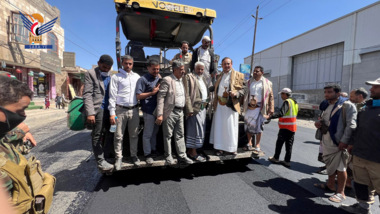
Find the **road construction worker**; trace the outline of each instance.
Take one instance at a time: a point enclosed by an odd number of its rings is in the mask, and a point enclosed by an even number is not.
[[[278,124],[280,129],[278,135],[276,145],[274,157],[270,157],[267,159],[273,163],[280,163],[287,167],[290,167],[290,162],[295,133],[297,129],[296,119],[298,112],[298,104],[294,99],[290,97],[292,92],[290,88],[283,88],[280,93],[281,95],[281,99],[284,100],[283,104],[280,111],[272,115],[270,118],[271,119],[279,118]],[[285,142],[286,153],[284,161],[279,162],[279,158],[281,151],[282,147]]]
[[[51,175],[42,171],[40,162],[33,156],[28,160],[18,151],[11,142],[16,141],[23,138],[25,133],[21,129],[13,129],[26,119],[25,110],[28,106],[31,100],[33,93],[26,84],[8,77],[0,76],[0,179],[2,180],[3,186],[9,193],[10,201],[17,213],[48,213],[52,202],[55,183],[55,178]]]

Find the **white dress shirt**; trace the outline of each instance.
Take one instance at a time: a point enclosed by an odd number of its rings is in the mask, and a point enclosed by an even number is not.
[[[207,88],[205,83],[202,77],[202,76],[195,75],[199,83],[201,94],[202,100],[204,103],[207,99]]]
[[[185,101],[184,86],[182,80],[183,79],[178,79],[173,75],[174,76],[175,84],[175,107],[181,107],[181,108],[185,106]]]
[[[204,71],[207,75],[208,74],[210,73],[210,69],[211,57],[209,53],[208,49],[203,49],[201,46],[199,49],[199,54],[198,56],[199,60],[197,61],[200,61],[204,63],[205,64]]]
[[[263,80],[261,76],[261,79],[257,81],[254,78],[253,80],[250,84],[250,96],[254,95],[256,99],[257,102],[262,102],[263,86]]]
[[[225,92],[226,91],[225,88],[227,88],[227,92],[228,94],[229,92],[230,79],[231,73],[231,69],[228,73],[224,73],[223,71],[223,75],[221,80],[219,84],[218,91],[218,96],[222,97],[223,96],[223,92]]]
[[[131,107],[137,105],[137,97],[135,92],[136,88],[136,84],[140,76],[132,71],[128,73],[122,69],[119,69],[119,73],[116,74],[111,77],[109,92],[109,105],[110,115],[115,115],[116,104],[117,105],[125,106],[127,107]]]

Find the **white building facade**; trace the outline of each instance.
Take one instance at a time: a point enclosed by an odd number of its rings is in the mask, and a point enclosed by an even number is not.
[[[277,93],[281,88],[290,87],[294,92],[309,93],[310,102],[314,103],[318,103],[323,100],[323,87],[329,83],[339,83],[342,87],[342,91],[348,92],[355,88],[362,87],[369,88],[365,85],[365,81],[380,78],[380,1],[339,18],[302,34],[271,47],[255,54],[254,59],[254,66],[259,65],[263,66],[265,76],[272,80],[276,106],[281,105],[281,99]],[[251,60],[250,55],[244,59],[244,64],[250,64]]]

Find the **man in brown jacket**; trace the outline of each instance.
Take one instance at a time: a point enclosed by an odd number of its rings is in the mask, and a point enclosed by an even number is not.
[[[209,98],[209,92],[208,88],[210,87],[204,75],[204,67],[205,67],[203,62],[195,62],[195,68],[194,73],[189,73],[183,78],[184,80],[185,95],[186,101],[185,105],[186,127],[186,145],[188,157],[194,160],[202,162],[206,162],[206,159],[200,155],[198,155],[196,149],[202,148],[204,141],[205,136],[206,120],[206,108]]]
[[[184,115],[183,111],[185,104],[185,92],[182,79],[183,75],[185,74],[184,65],[181,61],[174,61],[172,65],[173,70],[173,74],[164,78],[160,84],[159,91],[157,97],[157,107],[155,113],[157,117],[156,122],[157,126],[163,124],[164,146],[166,162],[169,166],[174,164],[174,160],[171,154],[172,151],[171,146],[171,139],[174,134],[176,149],[179,159],[182,163],[188,164],[192,164],[194,162],[186,156],[186,151],[184,137]]]
[[[240,111],[241,113],[239,98],[244,95],[244,74],[234,70],[232,67],[232,61],[229,57],[225,57],[222,61],[223,72],[218,76],[215,85],[213,105],[215,111],[212,124],[210,139],[210,144],[214,144],[214,149],[216,149],[216,155],[221,155],[225,152],[230,153],[236,153],[238,145],[238,122]]]

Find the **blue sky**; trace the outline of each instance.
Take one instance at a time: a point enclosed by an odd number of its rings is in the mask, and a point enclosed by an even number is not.
[[[260,4],[259,17],[264,18],[258,22],[256,39],[255,52],[258,52],[307,31],[375,2],[375,0],[235,0],[231,1],[221,0],[170,0],[168,1],[204,8],[216,9],[217,15],[213,25],[215,53],[223,57],[228,56],[233,59],[233,67],[239,70],[239,64],[244,63],[244,58],[250,55],[252,51],[254,20],[250,15],[255,13],[256,7]],[[65,51],[76,52],[76,64],[87,69],[97,62],[101,54],[109,54],[115,59],[115,28],[116,12],[113,0],[90,1],[86,0],[68,0],[62,1],[46,0],[50,4],[61,10],[61,25],[65,31]],[[158,49],[149,49],[145,51],[147,55],[159,54]],[[171,59],[178,51],[172,50],[167,53],[167,58]],[[122,47],[128,42],[123,38]]]

